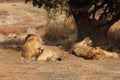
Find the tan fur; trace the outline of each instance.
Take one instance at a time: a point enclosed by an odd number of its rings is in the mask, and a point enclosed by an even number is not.
[[[41,54],[41,56],[40,54],[37,60],[45,60],[45,61],[49,60],[54,61],[59,60],[63,60],[65,56],[65,54],[64,50],[63,50],[58,47],[54,46],[43,45],[40,47],[44,49],[43,50]]]
[[[85,38],[85,39],[80,42],[78,42],[75,44],[74,44],[73,48],[76,48],[80,46],[92,46],[92,40],[88,37]]]
[[[72,50],[76,56],[80,57],[84,57],[86,59],[90,59],[101,60],[101,59],[113,57],[114,58],[118,58],[119,56],[117,53],[109,52],[100,48],[101,47],[92,47],[92,41],[88,38],[86,38],[82,41],[77,43],[73,46]]]
[[[103,51],[105,54],[105,58],[119,58],[119,56],[116,52],[112,52],[104,50]]]
[[[92,59],[97,60],[101,60],[105,58],[105,54],[101,48],[99,47],[94,48],[92,51],[93,56],[94,55],[92,58]]]
[[[74,52],[76,56],[80,57],[84,57],[86,59],[92,59],[99,60],[104,59],[105,55],[101,49],[97,48],[90,47],[86,46],[79,46],[78,48],[74,49]]]
[[[120,20],[119,20],[113,24],[110,28],[107,34],[109,38],[113,39],[114,40],[120,41]]]
[[[22,53],[21,57],[22,56],[25,60],[30,60],[36,58],[39,54],[40,47],[43,43],[41,39],[36,35],[31,34],[27,36],[22,48],[23,48]]]

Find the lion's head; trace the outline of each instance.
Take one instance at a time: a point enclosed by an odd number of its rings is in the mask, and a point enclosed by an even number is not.
[[[44,44],[44,43],[41,38],[40,39],[37,35],[31,34],[29,34],[26,38],[22,48],[22,53],[21,57],[23,57],[23,58],[28,60],[35,59],[39,56],[40,52],[40,48],[42,48],[40,46]]]
[[[76,44],[73,45],[73,49],[75,49],[81,46],[87,46],[91,47],[92,45],[92,40],[88,37],[85,38],[85,39],[81,41],[76,43]]]

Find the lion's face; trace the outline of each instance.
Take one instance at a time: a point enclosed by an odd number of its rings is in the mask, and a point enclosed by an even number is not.
[[[32,35],[28,37],[26,41],[27,43],[28,41],[28,45],[29,43],[31,47],[35,49],[40,49],[40,46],[44,44],[44,41],[43,43],[42,39],[35,35]]]
[[[88,47],[92,46],[92,40],[88,37],[86,37],[83,41],[79,42],[78,41],[78,46],[90,46]]]
[[[26,38],[25,42],[23,46],[22,57],[28,59],[30,59],[34,57],[37,57],[39,54],[41,46],[42,45],[44,44],[41,38],[40,38],[36,35],[28,35]]]
[[[81,46],[86,46],[91,47],[92,45],[92,40],[88,37],[86,37],[83,41],[77,42],[73,47],[73,49],[75,49]]]

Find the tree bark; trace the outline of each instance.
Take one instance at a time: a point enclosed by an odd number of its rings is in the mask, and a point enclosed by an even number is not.
[[[70,8],[76,23],[78,32],[77,35],[77,41],[81,41],[82,40],[86,37],[90,37],[92,39],[94,47],[95,46],[100,46],[104,48],[105,48],[105,46],[109,44],[109,39],[107,37],[107,33],[110,26],[111,25],[105,25],[105,27],[100,27],[102,26],[97,27],[96,25],[100,23],[96,23],[96,21],[94,21],[90,20],[88,12],[91,6],[91,4],[90,0],[77,0],[79,1],[75,0],[70,0],[69,4],[70,6]],[[83,6],[78,6],[81,5]]]

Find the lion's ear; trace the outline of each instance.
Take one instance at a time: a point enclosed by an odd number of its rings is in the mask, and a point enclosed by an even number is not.
[[[27,41],[32,41],[34,39],[32,38],[28,38]]]
[[[28,34],[26,38],[24,39],[26,40],[30,38],[32,36],[36,36],[33,34]]]
[[[33,34],[28,34],[26,38],[24,39],[26,40]]]

